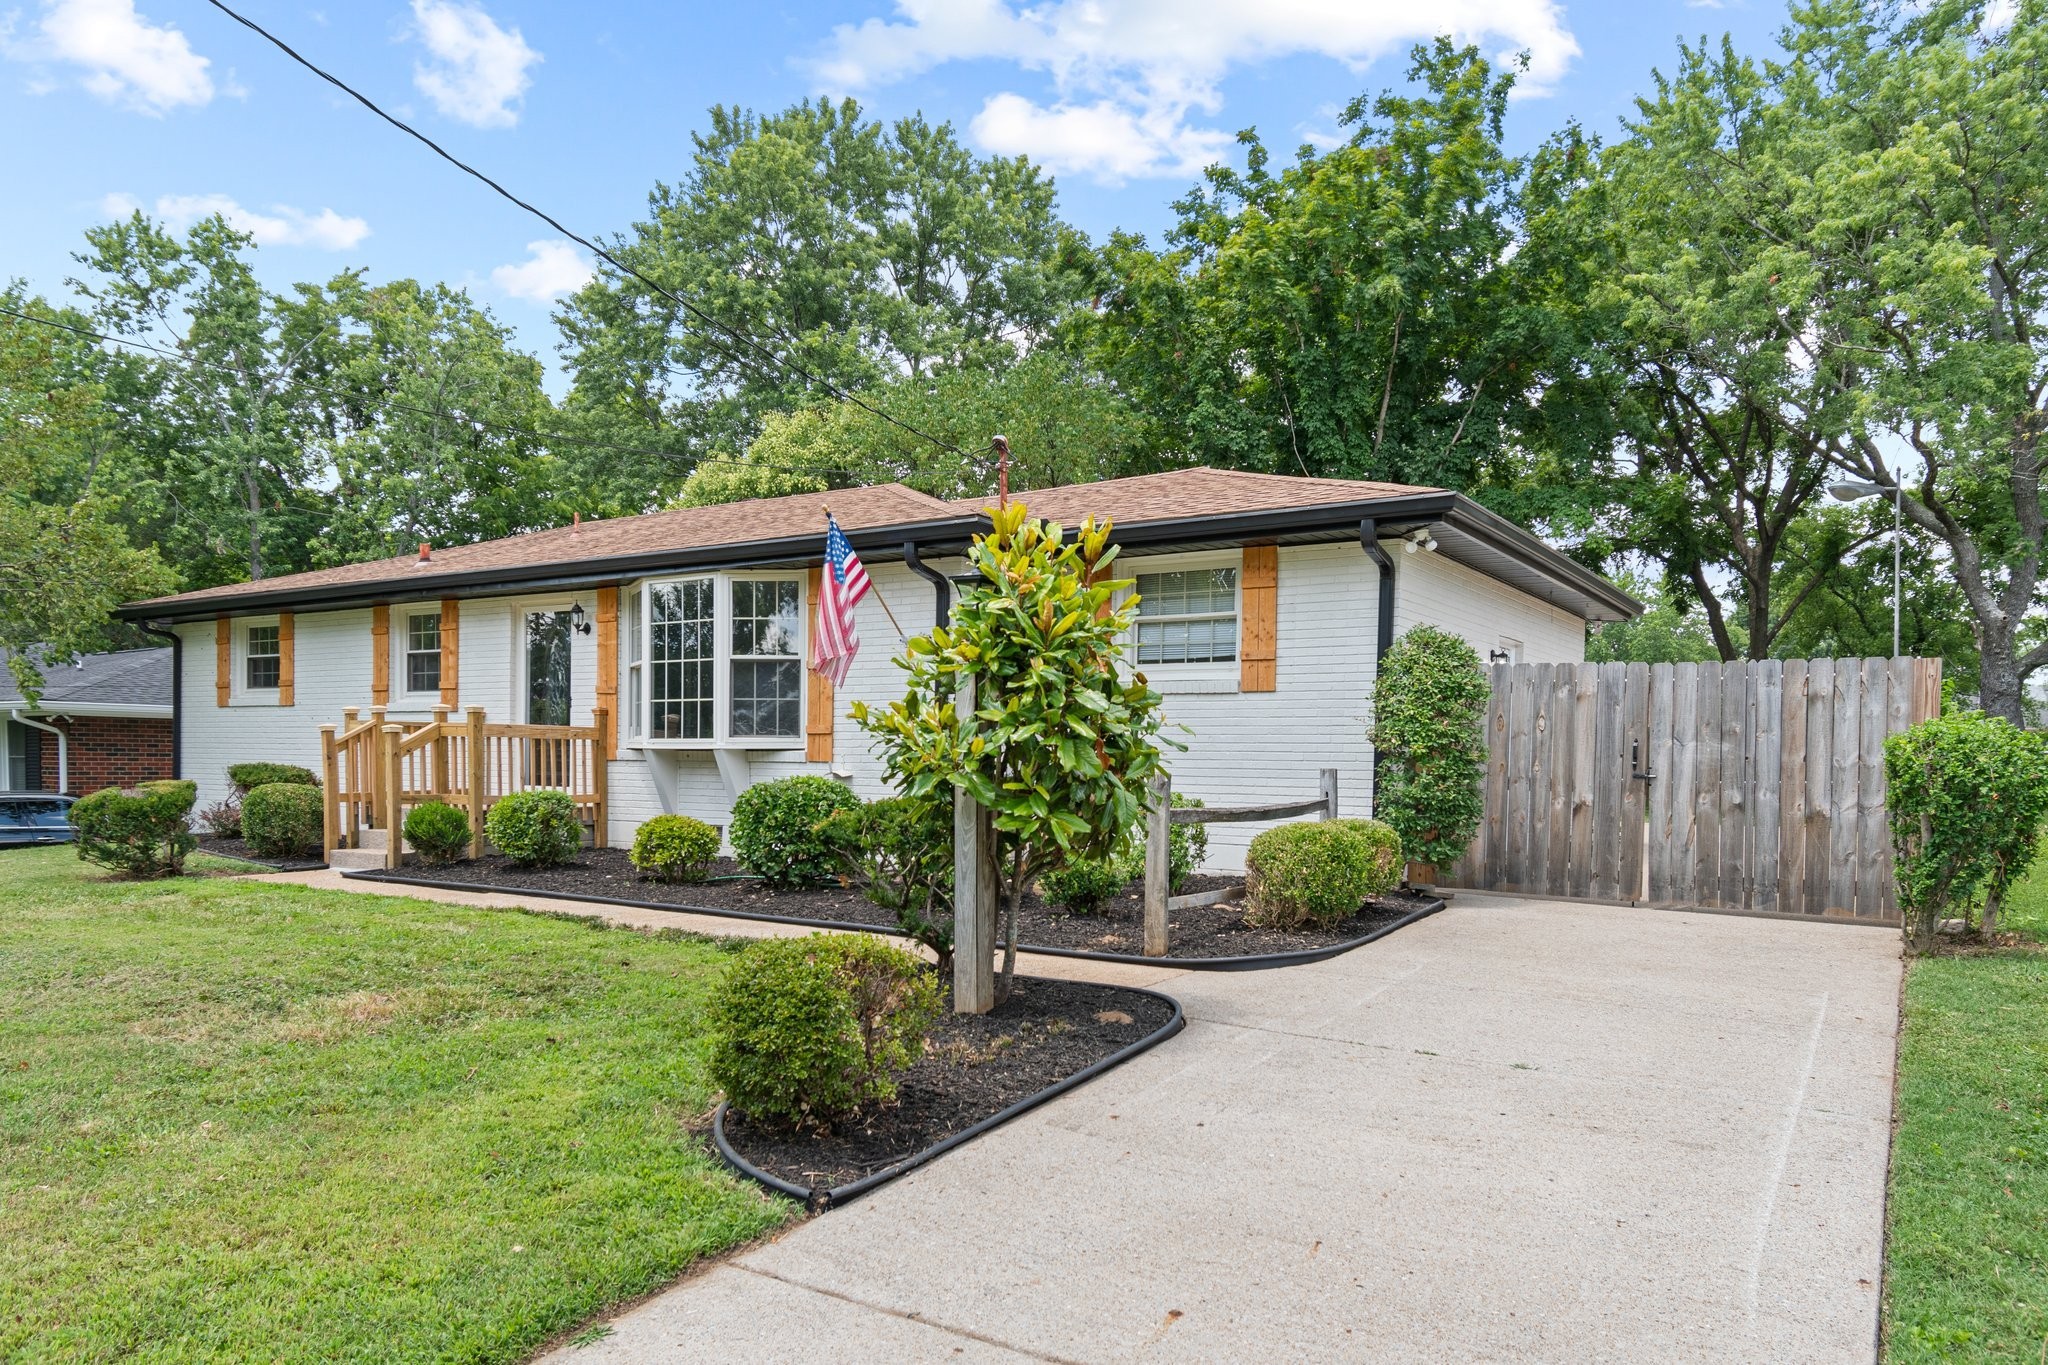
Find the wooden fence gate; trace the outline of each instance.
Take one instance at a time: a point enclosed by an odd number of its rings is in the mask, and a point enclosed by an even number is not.
[[[1883,765],[1883,739],[1940,710],[1940,660],[1863,658],[1692,664],[1524,664],[1493,667],[1484,818],[1472,848],[1444,879],[1444,885],[1530,894],[1877,920],[1897,919]]]

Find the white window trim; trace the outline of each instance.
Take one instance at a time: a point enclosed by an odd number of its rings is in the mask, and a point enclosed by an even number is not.
[[[647,598],[648,590],[658,585],[704,580],[713,582],[713,737],[704,739],[654,737],[651,732],[651,688],[643,678],[640,700],[639,737],[625,742],[625,747],[662,751],[685,750],[787,751],[803,749],[807,742],[804,726],[812,683],[808,664],[811,603],[806,570],[760,570],[666,575],[635,582],[630,591],[639,602],[640,667],[651,667],[652,614]],[[735,581],[771,581],[795,583],[798,590],[796,657],[799,678],[797,734],[783,737],[753,736],[738,737],[731,735],[732,586]],[[632,666],[623,635],[620,643],[622,673]]]
[[[1145,663],[1138,660],[1138,619],[1134,619],[1125,643],[1128,668],[1145,673],[1156,689],[1164,694],[1179,692],[1204,693],[1236,692],[1240,689],[1243,640],[1243,556],[1242,549],[1121,557],[1113,568],[1117,576],[1135,578],[1139,575],[1216,568],[1236,568],[1236,593],[1233,609],[1238,629],[1237,656],[1231,659],[1190,662]],[[1133,590],[1123,593],[1119,601],[1128,600]]]
[[[442,617],[442,609],[437,605],[431,608],[417,607],[401,607],[394,610],[397,619],[391,632],[394,655],[392,662],[393,676],[396,681],[392,691],[402,703],[415,703],[431,706],[440,705],[441,687],[417,692],[411,688],[408,661],[410,650],[410,625],[414,618],[424,616]],[[441,666],[445,669],[445,652],[441,657]]]
[[[273,615],[258,617],[238,617],[231,620],[231,668],[230,705],[281,707],[281,687],[253,688],[247,685],[250,628],[281,627],[281,617]],[[282,675],[282,658],[280,653],[280,679]],[[280,651],[283,643],[280,629]]]

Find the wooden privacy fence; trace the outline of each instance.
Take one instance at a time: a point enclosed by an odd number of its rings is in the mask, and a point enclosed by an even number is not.
[[[1484,819],[1474,844],[1444,880],[1446,885],[1511,892],[1817,916],[1897,919],[1882,755],[1885,737],[1939,712],[1940,660],[1863,658],[1692,664],[1524,664],[1492,668]]]
[[[485,723],[485,709],[472,706],[458,722],[443,705],[431,721],[386,722],[384,708],[371,708],[364,720],[355,709],[344,710],[342,726],[323,725],[324,852],[362,847],[364,830],[384,830],[387,867],[400,865],[403,819],[410,806],[438,800],[465,809],[471,823],[471,856],[482,854],[484,817],[490,805],[509,792],[559,789],[571,796],[599,848],[605,846],[608,787],[603,737],[606,733],[606,708],[595,708],[591,727]]]

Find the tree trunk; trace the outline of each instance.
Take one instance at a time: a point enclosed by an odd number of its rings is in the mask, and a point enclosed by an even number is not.
[[[1018,912],[1028,881],[1018,870],[1013,870],[1013,874],[1006,882],[1004,896],[1004,954],[1001,972],[995,985],[994,1002],[999,1006],[1008,1000],[1012,992],[1017,945]]]
[[[2012,625],[2009,620],[1986,622],[1980,614],[1975,624],[1980,653],[1980,705],[1986,714],[2005,719],[2016,725],[2023,725],[2023,690]]]

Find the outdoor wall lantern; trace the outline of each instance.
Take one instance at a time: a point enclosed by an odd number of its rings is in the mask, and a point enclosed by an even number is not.
[[[572,605],[570,613],[572,630],[577,633],[587,635],[591,633],[593,626],[588,620],[583,605],[578,601]]]

